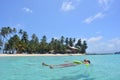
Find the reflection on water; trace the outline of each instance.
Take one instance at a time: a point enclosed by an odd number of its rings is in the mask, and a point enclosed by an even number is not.
[[[94,80],[96,79],[87,74],[77,74],[79,75],[71,76],[64,76],[60,78],[56,79],[50,79],[53,80]]]

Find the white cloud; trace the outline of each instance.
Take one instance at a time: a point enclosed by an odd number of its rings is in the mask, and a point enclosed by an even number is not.
[[[32,13],[33,12],[30,8],[24,7],[25,8],[21,8],[26,12]]]
[[[112,0],[98,0],[98,2],[100,5],[104,10],[108,10],[108,7],[109,9],[111,2],[112,4]]]
[[[94,53],[92,52],[99,53],[108,53],[113,52],[120,51],[120,38],[114,38],[110,40],[104,41],[102,41],[103,38],[99,36],[100,37],[93,37],[87,40],[89,41],[86,43],[88,43],[88,47],[87,52]]]
[[[87,41],[91,43],[92,42],[96,42],[102,39],[104,37],[100,36],[96,36],[98,37],[92,37],[87,40]]]
[[[84,22],[88,24],[92,22],[97,19],[102,18],[106,15],[100,12],[98,13],[93,16],[91,16],[85,19]]]
[[[61,8],[62,11],[70,11],[75,9],[79,4],[81,0],[67,0],[63,2]]]
[[[100,46],[104,48],[106,52],[113,52],[120,51],[120,39],[119,38],[116,38],[109,40],[106,42],[105,41],[103,46]]]
[[[65,1],[67,2],[63,2],[61,9],[63,11],[69,11],[75,9],[75,5],[74,7],[73,2],[69,1]]]
[[[113,2],[113,0],[98,0],[98,2],[100,6],[100,8],[101,6],[103,10],[102,11],[98,13],[93,16],[91,16],[85,19],[84,22],[88,24],[92,22],[97,19],[104,17],[106,12],[108,11],[110,7]]]
[[[119,38],[115,38],[111,40],[108,42],[114,45],[112,46],[115,46],[120,47],[120,39]]]

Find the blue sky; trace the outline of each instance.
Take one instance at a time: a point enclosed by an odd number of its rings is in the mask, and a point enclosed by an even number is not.
[[[120,7],[119,9],[120,1],[118,0],[0,0],[0,28],[6,26],[16,27],[18,29],[22,29],[26,31],[27,31],[30,36],[29,37],[34,33],[40,38],[44,35],[46,35],[49,41],[52,37],[56,38],[60,38],[63,34],[64,37],[70,37],[78,39],[80,38],[87,41],[88,47],[87,52],[91,52],[90,53],[94,52],[99,53],[120,51]]]

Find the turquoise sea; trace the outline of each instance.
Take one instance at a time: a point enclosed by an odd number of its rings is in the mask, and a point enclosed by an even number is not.
[[[50,57],[46,56],[39,56],[15,57],[0,57],[0,80],[120,80],[120,55],[86,55],[82,56],[54,56]],[[64,68],[60,68],[50,69],[49,67],[43,66],[42,67],[41,63],[44,62],[48,64],[58,64],[70,62],[74,60],[80,60],[87,59],[85,58],[90,59],[90,60],[92,64],[88,67],[82,64],[82,65],[71,67]]]

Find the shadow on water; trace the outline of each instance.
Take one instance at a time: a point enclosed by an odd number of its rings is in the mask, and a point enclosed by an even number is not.
[[[95,80],[95,78],[93,78],[89,75],[85,74],[78,74],[80,75],[70,76],[64,76],[60,78],[56,79],[50,79],[53,80]]]

